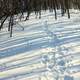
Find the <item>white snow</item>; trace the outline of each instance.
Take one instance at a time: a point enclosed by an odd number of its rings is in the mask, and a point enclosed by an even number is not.
[[[78,77],[80,78],[78,71],[80,72],[80,11],[74,10],[72,8],[71,13],[71,19],[68,19],[66,14],[63,18],[62,16],[61,18],[60,11],[56,11],[58,12],[58,18],[56,21],[54,18],[54,13],[49,13],[49,11],[45,12],[43,10],[42,14],[42,18],[40,19],[35,19],[34,13],[32,14],[31,15],[30,20],[26,21],[19,21],[18,24],[14,25],[13,32],[13,36],[11,39],[9,36],[9,32],[7,32],[7,29],[4,25],[4,27],[0,33],[0,80],[39,80],[39,75],[45,74],[50,80],[50,76],[46,75],[46,72],[50,72],[47,69],[46,64],[43,63],[42,57],[45,55],[50,56],[50,55],[54,55],[56,52],[56,60],[59,59],[64,59],[65,61],[65,62],[70,60],[70,62],[65,64],[67,65],[66,66],[70,64],[71,66],[72,67],[68,70],[76,70],[72,72],[74,73],[69,73],[69,75],[74,75],[72,76],[76,77],[75,73],[77,70]],[[43,78],[43,76],[40,77],[44,80],[46,80],[46,78],[44,75],[45,78]],[[37,77],[32,78],[30,77],[35,76]],[[4,24],[7,25],[7,22]],[[50,63],[52,64],[51,61]],[[49,62],[48,64],[50,65]],[[24,31],[23,29],[24,27]],[[46,22],[48,23],[45,23]],[[52,77],[51,78],[52,80]]]

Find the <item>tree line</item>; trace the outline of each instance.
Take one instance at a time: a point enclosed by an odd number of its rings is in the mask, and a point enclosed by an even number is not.
[[[12,36],[12,30],[14,23],[14,15],[19,16],[19,17],[21,21],[22,16],[24,16],[25,11],[26,13],[25,21],[26,20],[28,20],[31,13],[34,12],[35,12],[36,18],[38,17],[41,18],[41,11],[43,10],[47,11],[45,10],[49,10],[50,12],[54,12],[55,14],[55,19],[57,19],[57,10],[60,9],[61,10],[61,14],[63,17],[66,12],[68,14],[68,18],[70,18],[70,14],[69,9],[73,9],[72,8],[76,9],[80,9],[80,0],[0,0],[0,31],[3,27],[3,25],[8,18],[8,31],[10,31],[11,33],[10,37],[11,36]],[[20,13],[20,17],[19,15]]]

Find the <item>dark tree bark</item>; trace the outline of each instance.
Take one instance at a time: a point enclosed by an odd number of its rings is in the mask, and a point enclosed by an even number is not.
[[[3,18],[1,22],[0,29],[0,31],[2,27],[3,29],[3,25],[6,20],[8,17],[9,16],[7,16]]]
[[[10,37],[12,37],[12,33],[13,27],[13,18],[14,18],[12,14],[10,17]]]

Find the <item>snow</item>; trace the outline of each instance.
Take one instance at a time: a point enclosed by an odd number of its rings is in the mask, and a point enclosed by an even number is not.
[[[4,26],[4,27],[0,33],[0,80],[30,80],[30,77],[31,79],[32,80],[38,80],[40,77],[44,80],[46,80],[47,77],[52,80],[52,77],[48,75],[52,75],[54,74],[53,72],[49,72],[49,66],[52,66],[53,64],[53,56],[56,52],[56,63],[57,63],[58,60],[64,59],[64,60],[66,64],[65,66],[69,66],[68,65],[70,66],[67,68],[70,73],[68,74],[74,77],[76,77],[76,75],[73,75],[77,73],[78,74],[79,74],[80,68],[80,17],[80,11],[74,10],[72,8],[71,13],[71,19],[68,19],[66,13],[64,17],[61,17],[60,12],[61,11],[57,11],[58,17],[58,18],[56,21],[54,18],[54,13],[49,13],[49,11],[44,12],[43,10],[42,14],[42,18],[40,19],[35,19],[34,13],[31,14],[30,20],[26,21],[19,21],[15,26],[14,24],[13,32],[13,36],[11,39],[9,36],[9,32],[7,32],[7,27]],[[49,60],[49,62],[46,62],[46,59],[42,56],[44,56],[46,55],[47,60]],[[4,24],[7,25],[7,22]],[[47,72],[49,74],[47,75],[46,75]],[[80,75],[77,77],[80,78]],[[45,76],[42,74],[44,74],[47,76]],[[32,76],[35,78],[31,78]],[[57,68],[60,67],[56,64],[58,66]],[[44,76],[45,78],[42,77]],[[23,29],[24,27],[24,31]],[[44,59],[44,61],[42,60]],[[44,63],[45,61],[45,65]],[[34,77],[35,75],[36,77]],[[52,57],[49,57],[50,56]]]

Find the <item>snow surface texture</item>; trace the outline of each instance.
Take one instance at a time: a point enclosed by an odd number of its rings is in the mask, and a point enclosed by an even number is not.
[[[58,19],[56,20],[54,20],[54,13],[45,12],[43,11],[41,19],[35,19],[34,17],[34,13],[31,15],[30,20],[17,23],[18,24],[14,25],[13,33],[13,37],[11,39],[9,36],[9,32],[7,32],[7,28],[5,26],[4,28],[0,33],[0,80],[74,80],[80,80],[80,12],[76,10],[71,10],[71,19],[67,19],[67,15],[66,14],[63,18],[62,16],[61,18],[60,11],[58,11]],[[7,22],[5,24],[7,27]],[[24,31],[23,29],[24,27]]]

